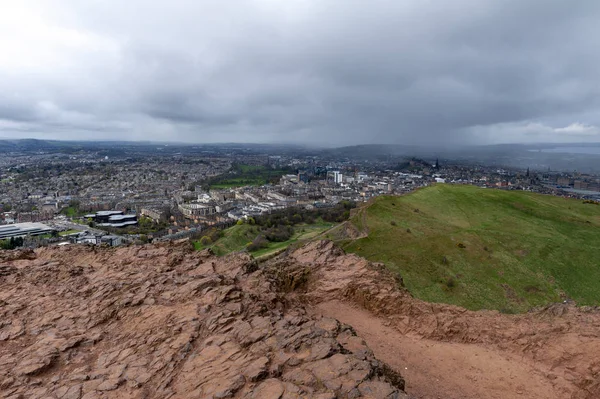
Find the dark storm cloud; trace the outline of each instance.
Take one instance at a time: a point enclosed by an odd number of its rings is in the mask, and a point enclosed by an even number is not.
[[[571,2],[550,0],[362,1],[353,0],[285,1],[264,0],[223,2],[195,1],[148,2],[139,0],[124,2],[64,2],[9,6],[3,23],[14,34],[0,43],[0,86],[0,120],[0,133],[25,132],[47,137],[72,138],[96,137],[116,138],[201,141],[284,141],[331,145],[379,142],[416,144],[443,143],[599,140],[600,56],[595,50],[600,42],[600,2],[593,0]]]

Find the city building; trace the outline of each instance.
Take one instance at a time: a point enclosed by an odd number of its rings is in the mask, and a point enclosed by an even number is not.
[[[19,223],[15,224],[4,225],[0,226],[0,239],[5,239],[13,237],[23,237],[29,235],[34,236],[48,234],[52,233],[54,229],[44,224],[40,223]]]
[[[101,244],[105,244],[111,246],[117,246],[121,245],[123,241],[122,237],[115,235],[106,235],[100,237],[100,242]]]
[[[70,241],[75,244],[89,244],[98,245],[100,242],[100,236],[93,235],[93,234],[82,233],[80,234],[73,235],[69,237]]]
[[[339,171],[331,171],[328,173],[328,177],[332,179],[332,181],[336,184],[341,184],[343,181],[343,174]]]
[[[120,215],[113,215],[108,218],[108,222],[100,223],[99,226],[116,227],[123,227],[135,225],[137,224],[137,215],[133,214],[124,214]]]
[[[204,217],[212,215],[216,213],[216,208],[213,204],[188,203],[186,204],[180,204],[178,207],[179,209],[186,218],[194,219],[198,217]]]
[[[92,234],[88,232],[82,232],[74,234],[68,236],[69,242],[75,244],[84,244],[101,245],[118,246],[123,244],[123,237],[115,235],[100,235]]]
[[[309,180],[309,175],[307,171],[299,171],[298,174],[297,179],[299,182],[308,183],[310,179]]]
[[[156,222],[158,222],[164,219],[166,215],[163,211],[157,209],[151,208],[142,208],[140,212],[141,215],[149,218]]]
[[[83,217],[91,219],[100,226],[113,227],[124,227],[138,224],[137,223],[137,214],[126,214],[122,211],[99,211],[94,214],[88,214]]]

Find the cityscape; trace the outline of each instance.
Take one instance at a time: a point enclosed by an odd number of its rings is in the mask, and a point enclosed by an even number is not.
[[[11,227],[0,227],[0,240],[20,237],[22,246],[32,247],[81,243],[113,246],[126,244],[185,239],[199,239],[207,228],[226,228],[240,220],[289,208],[310,209],[332,207],[343,201],[360,204],[382,195],[400,195],[434,184],[461,184],[506,190],[519,190],[597,201],[600,197],[600,179],[598,175],[564,171],[525,169],[502,165],[482,164],[453,158],[397,156],[386,155],[375,159],[352,158],[334,151],[286,147],[231,145],[212,145],[207,147],[187,145],[142,145],[121,149],[118,143],[81,149],[67,143],[63,149],[44,147],[7,152],[2,158],[2,171],[0,175],[0,223]]]

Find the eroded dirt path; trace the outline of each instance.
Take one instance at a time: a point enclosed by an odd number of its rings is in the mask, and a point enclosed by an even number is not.
[[[285,259],[274,260],[269,267],[285,272],[289,281],[299,281],[310,272],[310,279],[294,300],[310,304],[315,311],[335,318],[354,327],[374,351],[375,355],[405,376],[409,393],[418,398],[549,398],[600,399],[600,308],[580,307],[570,304],[553,304],[518,315],[506,315],[493,311],[472,311],[452,305],[425,302],[413,297],[404,289],[398,277],[388,272],[384,265],[369,262],[355,255],[345,253],[330,242],[322,241],[308,244],[288,254]]]
[[[402,334],[382,319],[365,310],[341,301],[329,301],[318,305],[313,309],[316,313],[329,317],[334,317],[342,322],[352,326],[374,352],[375,356],[403,374],[407,382],[406,390],[412,397],[421,399],[440,398],[448,399],[511,398],[536,398],[545,399],[570,397],[571,393],[567,386],[559,386],[560,382],[551,382],[544,374],[543,365],[532,364],[527,359],[518,357],[513,354],[480,345],[436,341],[422,338],[414,334]]]

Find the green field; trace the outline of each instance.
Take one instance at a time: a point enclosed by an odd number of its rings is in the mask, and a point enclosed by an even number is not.
[[[64,236],[80,232],[81,231],[77,230],[71,229],[72,230],[63,231],[59,233],[59,236]]]
[[[69,207],[62,209],[61,212],[63,214],[70,218],[72,218],[78,216],[80,213],[76,207],[70,206]]]
[[[385,264],[403,277],[406,286],[414,296],[428,301],[455,304],[471,309],[495,309],[509,313],[526,311],[532,307],[569,298],[581,305],[600,305],[600,206],[573,199],[568,199],[525,192],[505,191],[467,186],[445,185],[440,184],[400,197],[381,196],[354,215],[350,222],[367,235],[360,239],[340,241],[346,250]]]
[[[292,172],[286,169],[275,170],[262,165],[255,165],[235,164],[229,173],[218,176],[211,179],[208,184],[211,189],[223,189],[246,186],[260,186],[279,179],[284,174]]]
[[[258,186],[266,184],[267,180],[263,178],[228,178],[230,179],[225,179],[218,183],[212,184],[210,186],[211,189],[223,189],[239,187],[248,186]]]
[[[259,226],[244,224],[234,226],[223,231],[223,237],[210,245],[204,246],[199,242],[195,242],[194,245],[197,250],[201,250],[207,248],[211,248],[216,255],[221,256],[234,252],[245,250],[248,243],[252,242],[259,233]],[[270,255],[278,251],[283,250],[292,244],[299,241],[308,240],[331,228],[334,224],[325,222],[306,225],[298,225],[294,227],[294,234],[289,240],[281,242],[269,242],[268,247],[251,252],[254,257],[258,258]]]

